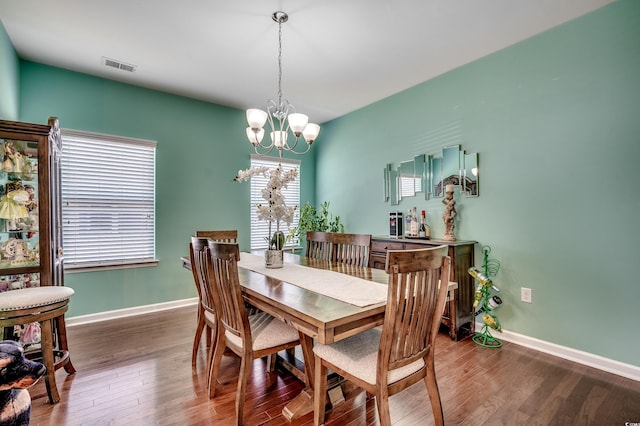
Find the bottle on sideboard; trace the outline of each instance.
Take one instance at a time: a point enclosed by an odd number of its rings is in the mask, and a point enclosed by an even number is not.
[[[413,237],[417,237],[419,233],[419,224],[418,220],[416,207],[413,207],[412,212],[411,232],[411,236]]]
[[[407,214],[405,218],[405,224],[404,233],[405,237],[410,237],[411,235],[411,230],[412,216],[411,218],[412,213],[411,209],[408,209]]]
[[[426,214],[425,210],[422,210],[421,212],[421,216],[418,235],[421,238],[426,238],[426,231],[425,220]]]

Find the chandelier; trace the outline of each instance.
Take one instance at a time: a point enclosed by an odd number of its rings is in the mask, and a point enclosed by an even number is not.
[[[274,147],[278,149],[280,158],[284,150],[296,154],[304,154],[310,150],[312,144],[318,136],[320,129],[319,124],[309,123],[307,115],[295,112],[295,107],[282,97],[282,24],[288,21],[288,16],[285,12],[279,11],[273,13],[272,18],[278,25],[278,87],[277,102],[272,99],[267,100],[267,111],[256,109],[247,109],[246,115],[249,126],[246,130],[247,137],[254,148],[257,154],[268,154]],[[265,132],[264,127],[268,119],[270,130],[270,144],[262,143]],[[307,146],[302,149],[296,150],[301,135]],[[293,143],[288,142],[289,129],[295,138]],[[265,151],[260,153],[260,149]]]

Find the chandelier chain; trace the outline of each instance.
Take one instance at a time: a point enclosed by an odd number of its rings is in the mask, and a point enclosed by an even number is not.
[[[281,89],[282,81],[282,20],[280,19],[278,20],[279,32],[278,34],[279,38],[278,65],[278,71],[279,69],[278,78],[278,109],[280,110],[282,106],[282,87]]]

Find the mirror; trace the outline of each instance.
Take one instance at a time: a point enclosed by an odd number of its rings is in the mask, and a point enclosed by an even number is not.
[[[385,168],[383,170],[384,181],[383,182],[383,199],[385,202],[389,201],[389,187],[390,183],[389,176],[389,171],[391,167],[391,164],[387,164]]]
[[[389,182],[389,199],[391,205],[398,205],[399,201],[398,183],[399,179],[399,173],[395,170],[388,170]]]
[[[478,157],[477,153],[472,153],[470,154],[466,154],[464,158],[464,168],[463,185],[463,189],[466,195],[470,197],[475,197],[479,196],[478,187]]]
[[[414,190],[417,194],[417,192],[421,192],[425,190],[424,182],[425,178],[425,155],[421,154],[414,157]]]
[[[383,172],[384,176],[384,192],[383,196],[385,201],[390,201],[392,205],[398,205],[402,198],[414,196],[419,192],[424,192],[426,200],[433,198],[440,198],[444,196],[444,188],[449,184],[461,187],[461,194],[471,197],[479,197],[478,168],[478,153],[466,154],[459,144],[442,148],[442,155],[416,155],[413,160],[401,162],[399,167],[394,170],[391,163],[387,164]]]
[[[441,186],[442,176],[442,158],[438,157],[429,156],[430,160],[430,167],[432,172],[431,185],[431,193],[432,197],[443,197],[442,184]]]
[[[430,162],[430,157],[426,155],[424,157],[424,169],[425,167],[423,178],[423,183],[424,195],[425,201],[429,199],[432,191],[431,187],[432,183],[432,170]]]
[[[443,149],[442,174],[441,191],[443,191],[447,184],[452,184],[457,186],[461,184],[460,150],[459,144],[454,146],[446,147]]]
[[[415,196],[415,181],[414,174],[415,172],[414,161],[405,161],[400,163],[400,167],[398,168],[400,189],[400,198]]]

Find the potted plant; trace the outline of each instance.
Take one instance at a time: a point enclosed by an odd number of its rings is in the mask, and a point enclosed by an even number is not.
[[[340,216],[335,216],[329,212],[329,202],[325,201],[320,206],[320,212],[308,202],[303,205],[300,210],[300,216],[298,225],[290,230],[289,234],[290,238],[297,237],[301,244],[301,246],[306,237],[306,233],[310,231],[331,232],[339,232],[344,233],[344,226],[340,221]]]
[[[267,185],[262,191],[262,196],[266,204],[257,204],[258,215],[258,219],[269,221],[268,236],[265,238],[269,246],[265,253],[265,266],[268,268],[279,268],[283,267],[283,250],[285,242],[287,238],[284,233],[280,229],[281,222],[286,222],[288,227],[293,221],[293,217],[297,206],[287,206],[285,202],[285,198],[281,190],[296,179],[298,174],[298,170],[294,169],[284,172],[280,165],[274,169],[264,166],[251,168],[244,170],[240,170],[234,180],[237,181],[244,181],[249,179],[255,175],[260,174],[269,179]],[[272,233],[272,226],[275,222],[275,231]]]

